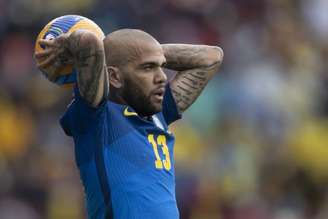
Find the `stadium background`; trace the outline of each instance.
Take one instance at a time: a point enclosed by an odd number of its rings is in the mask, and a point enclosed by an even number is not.
[[[182,219],[328,219],[328,31],[328,1],[324,0],[128,0],[55,0],[0,0],[0,219],[57,219],[61,218],[76,219],[85,219],[83,193],[74,161],[72,142],[59,127],[58,119],[70,101],[71,93],[47,82],[36,69],[32,56],[34,41],[41,28],[53,18],[65,14],[80,14],[90,18],[100,25],[106,33],[125,27],[145,29],[163,43],[172,42],[201,43],[219,45],[225,50],[225,59],[221,70],[195,104],[173,128],[177,137],[176,152],[177,193]]]

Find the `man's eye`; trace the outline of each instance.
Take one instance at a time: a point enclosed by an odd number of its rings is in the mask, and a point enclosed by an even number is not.
[[[146,66],[145,65],[144,70],[152,70],[154,68],[151,66]]]

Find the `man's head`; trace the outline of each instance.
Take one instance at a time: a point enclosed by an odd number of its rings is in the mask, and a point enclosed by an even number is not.
[[[120,101],[133,107],[140,116],[149,116],[161,111],[165,84],[167,79],[162,69],[162,68],[166,61],[161,45],[150,35],[140,30],[132,29],[123,29],[114,32],[106,36],[104,43],[106,58],[106,63],[108,72],[111,91],[115,98]]]

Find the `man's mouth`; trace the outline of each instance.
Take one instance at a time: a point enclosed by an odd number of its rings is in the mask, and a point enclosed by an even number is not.
[[[156,89],[153,93],[153,97],[154,96],[156,101],[158,101],[158,102],[163,100],[165,91],[165,88],[158,88],[160,89]]]

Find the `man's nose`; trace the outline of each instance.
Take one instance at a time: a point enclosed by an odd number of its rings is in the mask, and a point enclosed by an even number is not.
[[[156,74],[155,77],[155,83],[165,83],[167,81],[167,77],[162,68],[159,68],[159,69]]]

